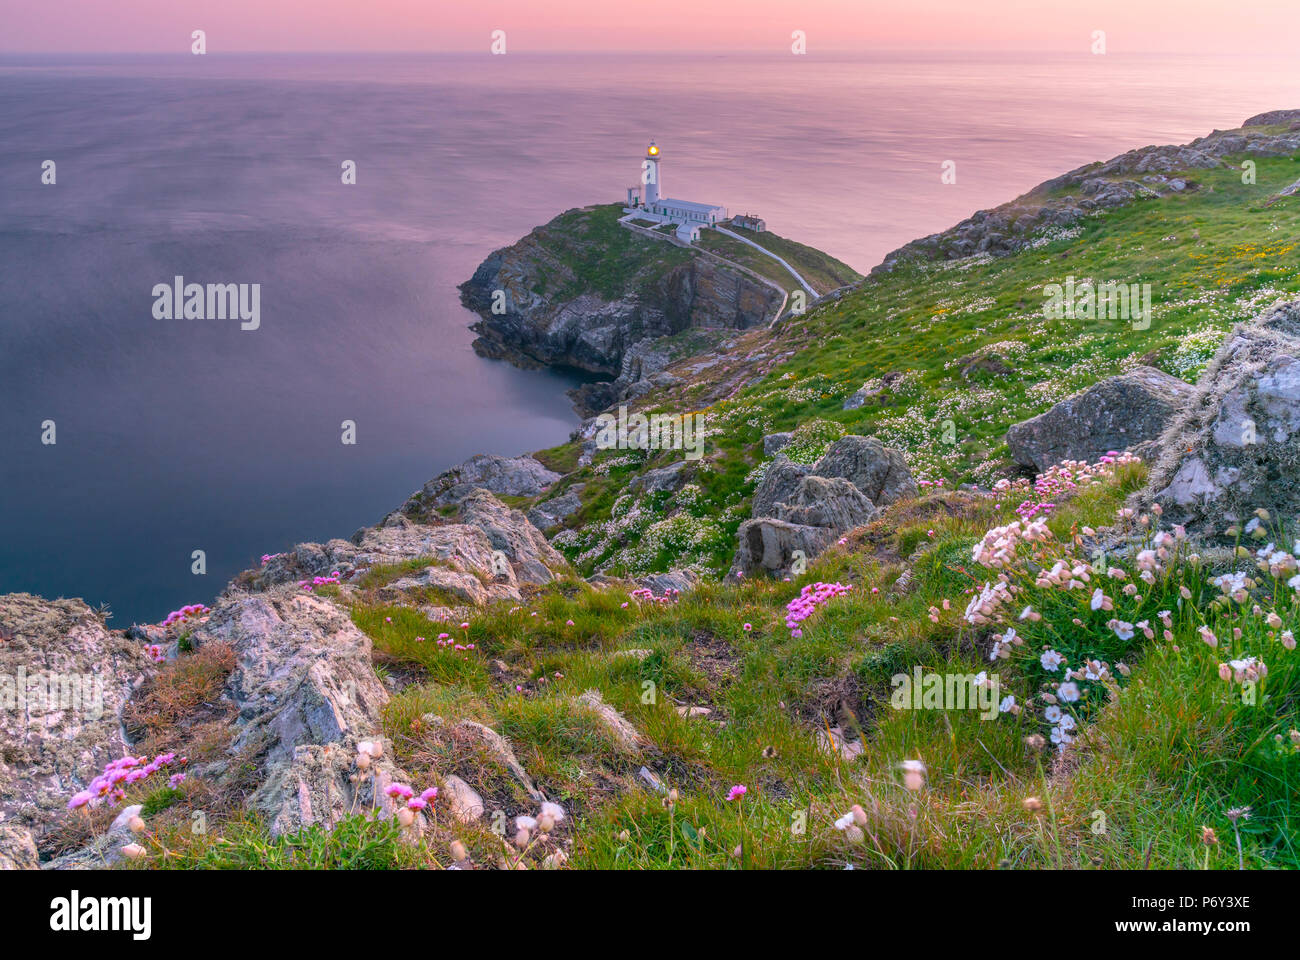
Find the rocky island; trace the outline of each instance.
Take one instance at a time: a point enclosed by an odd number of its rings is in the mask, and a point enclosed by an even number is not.
[[[237,577],[218,598],[121,631],[80,601],[0,596],[0,677],[43,676],[44,687],[0,688],[14,703],[0,732],[0,867],[715,868],[733,867],[1297,868],[1294,790],[1300,776],[1300,561],[1295,554],[1300,448],[1300,110],[1269,112],[1181,147],[1153,146],[1075,171],[891,255],[865,279],[819,252],[768,237],[816,294],[797,312],[782,303],[799,285],[720,232],[683,247],[603,205],[570,211],[488,259],[461,288],[487,356],[579,368],[607,379],[578,397],[591,416],[564,446],[517,456],[481,455],[433,479],[380,521],[348,538],[290,546]],[[703,457],[689,461],[672,444],[600,446],[596,417],[613,405],[652,419],[701,413],[708,428]],[[1084,299],[1106,280],[1153,285],[1150,323],[1104,310],[1085,320],[1044,314],[1044,289],[1072,277]]]

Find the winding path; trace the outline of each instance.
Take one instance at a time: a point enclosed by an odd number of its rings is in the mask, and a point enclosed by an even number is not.
[[[807,281],[784,259],[753,241],[731,230],[716,225],[711,228],[718,232],[733,238],[754,248],[781,264],[809,294],[814,299],[818,297],[817,293]]]

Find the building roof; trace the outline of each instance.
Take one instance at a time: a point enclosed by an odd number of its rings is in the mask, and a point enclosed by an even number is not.
[[[702,212],[707,212],[715,210],[724,209],[722,205],[665,198],[661,198],[653,202],[660,205]]]

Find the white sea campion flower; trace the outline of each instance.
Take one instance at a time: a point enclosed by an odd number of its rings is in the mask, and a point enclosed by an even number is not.
[[[1091,610],[1096,611],[1100,609],[1105,599],[1104,592],[1099,586],[1094,591],[1091,597],[1090,604]]]
[[[1296,641],[1292,631],[1290,630],[1285,630],[1280,636],[1280,640],[1285,649],[1290,650],[1294,650],[1296,647]]]
[[[1049,649],[1041,654],[1040,659],[1040,663],[1043,669],[1051,672],[1055,672],[1059,666],[1066,662],[1066,658],[1056,651]]]
[[[1044,715],[1045,720],[1051,724],[1057,724],[1063,715],[1061,708],[1055,705],[1051,705],[1045,710]]]
[[[1077,686],[1073,681],[1062,683],[1057,690],[1057,695],[1064,701],[1068,703],[1077,702],[1081,696]]]
[[[1008,695],[1001,700],[998,710],[1002,713],[1017,712],[1017,707],[1014,695]]]
[[[1120,639],[1126,641],[1132,639],[1134,635],[1134,625],[1124,621],[1116,621],[1113,624],[1113,630]]]

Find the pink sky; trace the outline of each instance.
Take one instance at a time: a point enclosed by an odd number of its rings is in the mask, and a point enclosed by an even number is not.
[[[1294,69],[1300,50],[1300,0],[1043,0],[652,0],[643,4],[632,0],[281,0],[41,0],[0,0],[0,50],[7,52],[187,52],[193,28],[207,31],[209,53],[241,51],[423,50],[486,51],[492,29],[506,30],[509,52],[571,50],[788,50],[793,29],[806,31],[809,51],[898,49],[1068,51],[1087,52],[1093,30],[1105,30],[1110,53],[1169,52],[1199,55],[1261,53],[1279,57],[1278,70]]]

